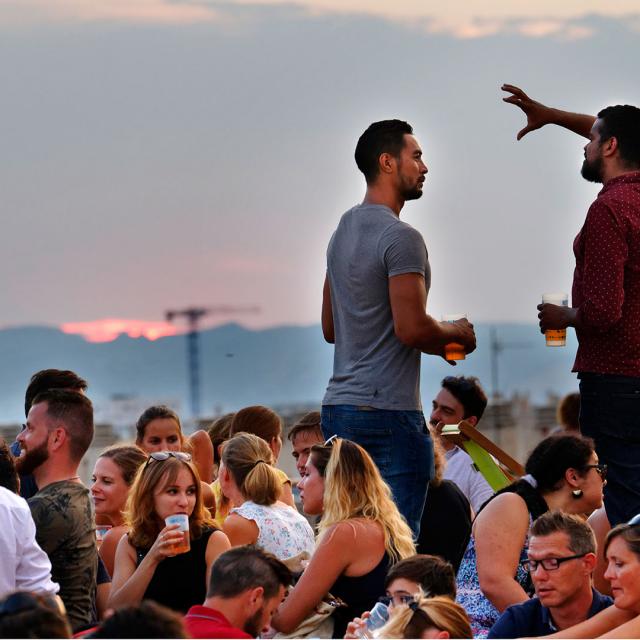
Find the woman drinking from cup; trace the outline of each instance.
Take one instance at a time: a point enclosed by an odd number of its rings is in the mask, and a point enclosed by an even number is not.
[[[212,526],[212,521],[202,502],[201,485],[197,470],[189,454],[177,451],[153,452],[136,477],[127,506],[125,518],[129,533],[120,540],[116,553],[115,568],[109,605],[113,608],[139,603],[144,599],[151,599],[175,610],[186,612],[191,606],[204,602],[211,565],[219,555],[231,546],[226,535]],[[187,542],[190,549],[181,553]]]

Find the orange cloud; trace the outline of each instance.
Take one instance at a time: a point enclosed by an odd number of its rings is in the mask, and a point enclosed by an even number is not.
[[[172,336],[180,333],[179,329],[170,323],[164,322],[129,319],[108,318],[89,322],[73,322],[61,324],[61,330],[65,333],[82,335],[88,342],[107,342],[115,340],[120,334],[125,334],[132,338],[138,338],[143,337],[153,341],[161,337]]]

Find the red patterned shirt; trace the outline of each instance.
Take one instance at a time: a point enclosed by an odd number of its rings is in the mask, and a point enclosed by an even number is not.
[[[578,308],[577,320],[580,327],[577,331],[579,345],[573,371],[640,377],[640,171],[621,175],[607,182],[590,208],[583,226],[574,241],[574,252],[576,260],[572,293],[572,307]]]

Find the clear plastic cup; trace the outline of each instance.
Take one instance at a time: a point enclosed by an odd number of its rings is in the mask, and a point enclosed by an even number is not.
[[[452,342],[445,345],[445,358],[448,360],[464,360],[466,357],[466,353],[463,345],[458,343]],[[458,320],[465,319],[467,317],[465,313],[456,313],[454,314],[444,314],[441,319],[445,322],[454,322]]]
[[[363,638],[373,638],[375,631],[383,627],[389,619],[389,611],[387,605],[381,602],[377,602],[370,612],[370,616],[365,619],[365,627],[361,628],[357,633],[358,637]]]
[[[99,549],[108,531],[112,529],[112,525],[96,525],[96,542],[98,549]]]
[[[187,514],[175,514],[165,518],[166,525],[172,525],[176,524],[180,525],[178,531],[182,532],[183,538],[176,544],[172,545],[172,555],[176,555],[190,551],[190,539],[189,518]]]
[[[566,346],[566,329],[550,329],[545,332],[546,346],[557,347]],[[546,293],[542,295],[542,303],[545,304],[547,303],[562,306],[568,307],[568,293]]]

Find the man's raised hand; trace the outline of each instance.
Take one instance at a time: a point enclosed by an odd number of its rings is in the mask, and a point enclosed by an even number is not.
[[[530,132],[539,129],[543,126],[552,122],[554,110],[532,99],[521,89],[515,85],[507,84],[503,84],[501,89],[512,94],[503,98],[503,101],[517,106],[524,112],[527,117],[527,126],[520,130],[517,135],[517,141]]]

